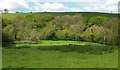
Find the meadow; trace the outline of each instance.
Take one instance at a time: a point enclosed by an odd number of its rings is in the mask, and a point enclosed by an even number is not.
[[[47,41],[42,40],[44,41],[39,41],[39,44],[21,44],[23,43],[16,44],[6,45],[8,47],[5,47],[2,49],[3,53],[3,58],[2,56],[3,62],[3,68],[117,68],[118,66],[118,53],[117,46],[113,46],[111,47],[114,49],[109,49],[111,46],[107,46],[102,48],[104,49],[99,51],[94,49],[92,50],[92,47],[97,47],[99,46],[99,48],[106,45],[89,42],[85,42],[71,41],[54,41],[56,42],[49,40],[45,40]],[[75,45],[78,45],[79,48],[78,47],[79,51],[80,52],[76,52]],[[61,51],[55,48],[51,48],[53,47],[62,47],[61,50]],[[91,52],[83,51],[81,51],[87,49],[89,48]],[[87,48],[82,48],[82,50],[80,50],[81,47],[85,47]],[[86,47],[86,46],[90,45],[89,46],[89,47]],[[71,45],[74,44],[73,47]],[[72,47],[71,49],[68,48]],[[64,47],[61,46],[64,45]],[[69,46],[71,47],[66,47]],[[13,47],[11,46],[13,45]],[[109,48],[106,48],[107,47]]]

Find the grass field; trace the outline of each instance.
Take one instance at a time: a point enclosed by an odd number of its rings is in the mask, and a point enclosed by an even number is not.
[[[100,16],[112,18],[114,17],[118,17],[118,14],[102,13],[92,12],[54,12],[48,13],[40,12],[36,13],[38,12],[34,13],[14,13],[2,14],[3,19],[4,18],[8,18],[12,19],[18,16],[23,16],[23,17],[31,15],[42,16],[48,14],[50,14],[56,16],[70,15],[81,14],[82,14],[83,17],[87,17]]]
[[[86,53],[81,53],[72,51],[70,52],[61,52],[57,50],[42,50],[37,48],[41,46],[43,47],[50,46],[56,46],[60,45],[59,46],[72,44],[77,45],[81,45],[85,46],[89,45],[93,46],[100,45],[98,46],[103,46],[105,45],[95,43],[87,42],[71,41],[54,41],[48,40],[50,41],[46,40],[41,40],[43,41],[39,41],[38,44],[26,44],[28,43],[24,44],[22,43],[18,44],[4,45],[3,50],[2,48],[3,53],[2,54],[3,58],[2,56],[3,62],[3,68],[117,68],[118,66],[118,52],[117,48],[114,52],[110,53],[105,53],[101,55],[90,54]],[[12,46],[17,47],[28,46],[31,48],[7,48],[7,47],[12,47]],[[6,47],[4,46],[8,46]],[[108,45],[107,47],[109,47]]]

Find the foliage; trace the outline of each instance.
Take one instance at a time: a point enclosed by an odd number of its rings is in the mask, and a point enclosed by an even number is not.
[[[90,27],[94,25],[98,26],[102,26],[104,22],[109,20],[110,19],[106,17],[96,16],[95,17],[91,17],[88,23],[87,24],[88,27]]]
[[[74,14],[66,15],[62,15],[62,14],[57,16],[53,13],[41,13],[41,15],[36,13],[28,13],[30,14],[21,13],[21,16],[19,13],[17,15],[16,13],[16,17],[11,19],[4,16],[4,18],[2,18],[3,23],[2,25],[3,33],[5,34],[8,32],[5,29],[6,28],[10,26],[8,25],[12,25],[13,27],[13,34],[14,36],[10,38],[14,38],[15,41],[30,41],[47,40],[67,40],[80,41],[84,41],[100,43],[109,44],[114,44],[114,45],[118,44],[118,32],[117,34],[118,28],[118,22],[117,18],[111,18],[100,16],[87,17],[83,17],[83,15],[78,13],[73,15]],[[9,34],[9,29],[8,31]]]
[[[50,21],[55,18],[54,17],[53,15],[43,15],[45,16],[40,17],[42,16],[34,16],[35,27],[39,29],[40,28],[42,28],[46,26],[49,22]]]
[[[10,11],[6,8],[4,9],[5,13],[8,13]]]
[[[119,40],[118,35],[118,25],[119,23],[118,18],[113,18],[111,19],[110,20],[110,21],[106,23],[106,24],[104,27],[108,28],[106,35],[106,40],[107,38],[106,43],[107,44],[111,44],[115,45],[119,44],[118,41],[119,43],[118,38]],[[109,23],[109,26],[106,25],[108,25]]]
[[[57,30],[57,32],[55,33],[58,40],[68,40],[68,29],[67,28],[63,30]]]
[[[84,32],[83,31],[82,37],[84,41],[90,41],[99,43],[103,43],[104,41],[103,40],[105,29],[103,27],[93,26],[89,28]],[[91,30],[92,28],[93,32]]]
[[[14,26],[13,25],[9,25],[3,29],[2,34],[2,41],[5,42],[9,42],[14,41]]]
[[[2,28],[3,28],[10,24],[13,24],[13,20],[4,18],[2,20]]]

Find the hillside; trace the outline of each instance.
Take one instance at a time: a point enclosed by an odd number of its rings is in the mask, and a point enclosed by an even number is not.
[[[83,17],[87,17],[100,16],[112,18],[113,17],[118,17],[118,14],[105,13],[91,12],[45,12],[47,13],[43,12],[37,12],[35,13],[16,13],[2,14],[3,19],[4,18],[13,18],[17,16],[22,16],[33,15],[37,15],[41,16],[47,14],[53,14],[51,15],[58,16],[69,15],[82,14]]]
[[[29,42],[43,40],[66,40],[81,41],[94,42],[98,43],[113,44],[115,45],[118,44],[117,37],[118,39],[118,23],[117,14],[102,13],[98,13],[92,12],[94,13],[86,12],[53,12],[55,13],[49,12],[42,12],[38,13],[15,13],[3,14],[2,17],[3,25],[2,23],[3,35],[3,40],[4,42],[17,41],[24,41]]]

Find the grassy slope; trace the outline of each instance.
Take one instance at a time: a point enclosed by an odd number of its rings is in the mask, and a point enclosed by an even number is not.
[[[118,64],[118,53],[117,49],[116,52],[112,53],[108,53],[101,55],[97,55],[84,53],[70,52],[66,52],[52,51],[40,50],[36,47],[35,46],[38,44],[32,44],[30,45],[34,47],[29,48],[16,49],[12,48],[8,49],[7,48],[3,48],[3,68],[24,68],[22,67],[29,68],[117,68]],[[99,45],[103,46],[100,44],[92,43],[88,42],[84,42],[70,41],[49,41],[45,40],[47,41],[39,41],[39,45],[43,46],[56,45],[64,45],[71,44],[88,45]],[[18,47],[23,45],[24,47],[24,44],[17,44]]]
[[[47,14],[51,14],[55,16],[59,16],[68,15],[81,14],[83,15],[81,16],[87,17],[100,16],[109,17],[110,18],[114,17],[118,17],[118,14],[102,13],[90,12],[57,12],[47,13],[42,12],[38,13],[16,13],[2,14],[3,19],[4,18],[11,18],[12,19],[17,16],[21,16],[34,15],[41,16]]]

